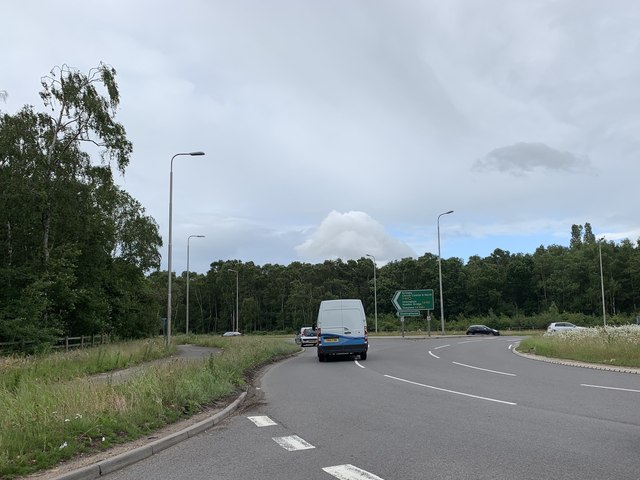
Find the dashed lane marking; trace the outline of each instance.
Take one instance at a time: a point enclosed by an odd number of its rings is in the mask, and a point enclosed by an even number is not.
[[[487,372],[492,373],[508,376],[518,376],[515,374],[509,373],[492,370],[474,366],[469,365],[457,362],[452,362],[453,364],[461,366],[468,368],[479,370]]]
[[[518,403],[511,402],[485,397],[475,395],[462,392],[459,392],[442,388],[419,383],[396,377],[388,375],[384,375],[385,377],[418,386],[439,391],[477,399],[482,400],[514,406]]]
[[[315,447],[307,442],[303,439],[296,435],[291,436],[281,437],[273,437],[273,440],[285,449],[289,451],[296,451],[301,450],[314,449]]]
[[[581,386],[586,387],[602,389],[612,390],[630,392],[636,393],[640,393],[640,390],[623,388],[615,387],[600,386],[596,385],[585,384],[581,384]]]
[[[258,427],[273,426],[278,424],[275,422],[267,416],[249,416],[248,419],[250,420]]]
[[[350,464],[346,464],[344,465],[340,465],[322,468],[324,471],[340,480],[384,480],[380,477]]]

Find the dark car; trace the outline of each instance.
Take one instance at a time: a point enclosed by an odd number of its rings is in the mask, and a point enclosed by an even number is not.
[[[501,334],[498,330],[490,328],[484,325],[470,325],[466,332],[466,335],[479,335],[477,334],[486,335],[492,335],[497,336]]]

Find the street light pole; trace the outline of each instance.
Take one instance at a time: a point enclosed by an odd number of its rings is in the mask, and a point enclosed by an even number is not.
[[[186,287],[186,325],[185,332],[188,336],[189,332],[189,293],[190,275],[189,262],[190,254],[190,250],[189,243],[191,238],[204,238],[204,235],[189,235],[187,243],[187,264]]]
[[[377,269],[375,256],[370,254],[366,254],[367,257],[371,257],[373,262],[374,272],[374,297],[375,327],[375,331],[377,334],[378,330],[377,311],[377,290],[376,271]]]
[[[238,280],[239,274],[237,270],[232,269],[228,269],[228,271],[237,273],[236,274],[236,309],[235,322],[236,326],[234,331],[237,332],[239,331],[239,319],[238,298],[239,294],[238,285]]]
[[[606,320],[605,293],[604,288],[603,269],[601,245],[605,238],[604,236],[598,241],[599,255],[600,272],[601,286],[602,302],[603,322],[603,326],[606,328],[607,325]]]
[[[178,156],[201,156],[206,154],[200,151],[193,151],[195,152],[179,153],[175,154],[171,159],[170,166],[170,179],[169,202],[169,217],[168,254],[168,289],[167,312],[166,341],[168,347],[171,343],[172,298],[172,205],[173,183],[173,161]]]
[[[451,210],[446,212],[439,214],[437,218],[437,231],[438,253],[438,259],[439,281],[440,310],[441,316],[441,327],[443,336],[445,332],[444,313],[443,296],[442,277],[441,260],[440,237],[440,226],[439,224],[441,216],[450,214],[455,211]]]

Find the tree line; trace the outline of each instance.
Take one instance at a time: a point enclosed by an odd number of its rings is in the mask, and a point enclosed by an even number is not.
[[[466,263],[460,258],[442,259],[444,309],[447,325],[465,326],[471,319],[484,318],[503,327],[516,327],[524,322],[528,327],[546,328],[549,312],[577,314],[583,324],[602,324],[602,285],[605,293],[604,306],[610,323],[629,323],[640,313],[640,240],[634,245],[629,239],[619,242],[595,241],[590,224],[572,226],[570,246],[541,246],[532,254],[512,253],[497,248],[487,257],[472,256]],[[239,322],[241,332],[290,331],[313,324],[321,299],[358,298],[363,300],[371,329],[377,296],[379,328],[397,331],[399,322],[391,300],[396,290],[415,289],[434,289],[435,309],[431,314],[434,321],[440,318],[438,256],[428,253],[416,259],[406,258],[377,268],[374,288],[373,261],[363,256],[357,260],[328,260],[320,264],[294,262],[287,266],[269,265],[260,266],[235,260],[213,262],[206,274],[190,274],[190,331],[205,333],[221,332],[232,328],[235,313],[236,274],[229,269],[238,270]],[[185,272],[173,281],[173,331],[185,331]],[[157,291],[166,291],[166,272],[157,272],[149,276]],[[425,311],[421,319],[412,320],[414,325],[424,324]],[[159,306],[157,311],[166,312],[166,306]],[[601,277],[600,256],[603,266]]]
[[[115,69],[103,63],[85,74],[65,66],[55,68],[41,80],[43,112],[27,105],[15,114],[0,113],[0,283],[0,342],[26,341],[46,344],[61,336],[109,334],[123,339],[161,334],[167,312],[167,272],[160,270],[162,240],[155,220],[146,214],[143,206],[113,182],[114,167],[124,174],[133,148],[122,125],[114,119],[120,102]],[[532,254],[511,253],[498,248],[488,257],[473,256],[466,262],[458,258],[442,259],[444,307],[448,328],[464,325],[480,316],[495,325],[544,326],[549,312],[582,315],[583,323],[596,323],[602,310],[602,289],[604,285],[606,313],[620,323],[634,320],[640,306],[640,242],[596,240],[590,224],[572,226],[569,246],[541,246]],[[313,324],[321,299],[362,298],[372,326],[376,295],[379,329],[396,330],[399,324],[391,300],[397,289],[434,289],[436,303],[432,318],[439,321],[438,258],[428,252],[421,257],[396,260],[375,269],[371,259],[329,260],[319,264],[294,262],[286,266],[229,260],[213,261],[207,273],[190,275],[189,328],[194,333],[219,333],[232,329],[237,314],[242,332],[292,332],[301,326]],[[174,332],[186,331],[186,271],[173,280],[171,320]],[[410,320],[421,329],[424,318]],[[99,152],[99,162],[88,151]],[[604,266],[601,285],[600,257]],[[237,294],[240,312],[235,311]]]

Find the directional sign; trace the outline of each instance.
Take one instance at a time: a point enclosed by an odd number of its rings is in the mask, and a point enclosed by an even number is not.
[[[405,290],[397,291],[393,297],[392,302],[397,310],[434,310],[434,299],[433,290],[429,289],[430,290]]]
[[[418,310],[398,310],[397,312],[397,316],[409,317],[415,317],[420,316],[420,311]]]

